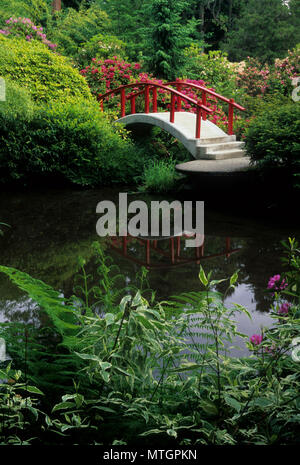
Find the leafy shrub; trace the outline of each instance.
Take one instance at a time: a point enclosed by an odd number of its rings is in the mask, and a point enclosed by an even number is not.
[[[0,9],[0,30],[1,26],[5,26],[5,21],[9,19],[13,15],[17,17],[28,17],[35,23],[42,24],[44,27],[51,18],[51,3],[47,0],[1,0]]]
[[[160,193],[161,192],[167,192],[175,188],[176,183],[180,176],[176,172],[175,166],[176,162],[171,158],[170,159],[160,160],[156,160],[152,161],[147,165],[145,166],[143,175],[141,178],[142,185],[141,189],[147,191]]]
[[[28,427],[33,428],[38,422],[38,418],[41,413],[38,407],[38,399],[30,396],[30,393],[42,395],[44,394],[36,387],[23,382],[21,377],[22,373],[18,370],[12,370],[10,365],[5,369],[0,369],[0,398],[0,415],[1,419],[0,438],[0,445],[29,445],[33,440],[27,431]]]
[[[28,91],[17,84],[11,81],[6,79],[6,100],[0,103],[0,113],[2,121],[6,120],[12,122],[16,120],[21,119],[29,121],[32,118],[35,106]]]
[[[58,44],[58,51],[68,56],[75,57],[80,47],[94,36],[107,30],[109,23],[109,19],[106,13],[99,8],[94,2],[89,9],[83,2],[78,11],[72,8],[69,8],[56,13],[55,20],[51,32],[51,37],[54,42]]]
[[[197,45],[193,44],[189,48],[185,49],[185,54],[188,59],[185,67],[183,71],[183,74],[190,79],[207,81],[217,92],[222,94],[229,98],[238,98],[241,94],[241,92],[237,92],[235,82],[236,73],[234,64],[227,59],[227,54],[218,50],[205,53]]]
[[[16,17],[12,17],[5,21],[6,25],[7,26],[0,30],[0,34],[3,34],[4,36],[17,37],[25,38],[28,41],[34,40],[39,40],[53,50],[57,47],[57,44],[53,44],[47,39],[46,35],[43,31],[43,27],[37,26],[28,18],[21,17],[17,18]]]
[[[116,37],[112,35],[102,34],[97,34],[88,41],[81,45],[75,57],[77,65],[82,68],[90,64],[93,58],[105,60],[111,58],[112,56],[116,56],[125,58],[125,43],[120,40]]]
[[[252,120],[246,134],[246,149],[251,158],[262,171],[279,170],[292,174],[300,172],[300,146],[299,142],[300,118],[300,106],[297,102],[281,106],[270,106],[265,108],[257,117]]]
[[[151,77],[144,73],[140,73],[141,65],[138,63],[129,63],[115,56],[111,57],[113,58],[96,60],[96,58],[92,58],[92,63],[80,71],[80,72],[87,80],[93,94],[96,96],[123,85],[138,81],[145,81]]]
[[[52,52],[43,44],[36,41],[28,42],[26,40],[18,38],[7,38],[0,34],[0,76],[10,79],[28,89],[33,99],[37,101],[47,102],[56,100],[63,101],[67,100],[69,96],[79,96],[91,98],[91,94],[85,81],[80,75],[69,63],[67,59]]]
[[[134,150],[129,140],[124,140],[127,134],[120,125],[114,126],[107,116],[100,112],[96,102],[89,102],[84,100],[71,99],[66,102],[58,102],[36,108],[33,116],[28,121],[27,114],[17,119],[8,118],[6,114],[0,114],[1,124],[1,142],[0,153],[1,179],[2,183],[19,180],[27,183],[33,176],[38,178],[44,175],[59,175],[71,182],[81,185],[97,185],[118,182],[128,182],[142,171],[143,159]]]
[[[246,61],[240,64],[236,80],[238,87],[244,90],[249,95],[262,97],[269,94],[278,95],[291,95],[293,87],[292,86],[292,79],[300,74],[300,70],[299,47],[293,50],[288,52],[288,56],[281,60],[277,58],[273,64],[261,64],[258,59],[248,57]]]

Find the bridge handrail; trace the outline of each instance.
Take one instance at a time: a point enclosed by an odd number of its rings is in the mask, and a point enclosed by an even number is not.
[[[165,85],[155,83],[151,81],[145,82],[137,82],[129,84],[123,85],[115,89],[109,91],[103,94],[99,94],[98,97],[99,100],[103,100],[106,97],[112,94],[120,92],[124,89],[132,87],[136,87],[149,86],[149,90],[152,90],[153,87],[160,88],[164,89],[177,96],[186,100],[196,106],[204,110],[205,112],[212,113],[212,110],[200,102],[184,94],[179,91]],[[125,98],[130,99],[137,97],[135,96],[141,95],[145,92],[145,88],[143,90],[137,93],[128,96]]]
[[[191,87],[202,91],[202,99],[201,101],[204,106],[206,106],[206,93],[228,104],[229,107],[228,112],[228,134],[233,136],[233,125],[234,107],[242,111],[246,110],[245,108],[235,102],[233,98],[229,99],[221,95],[210,89],[200,85],[188,82],[185,80],[176,80],[178,81],[173,81],[165,83],[165,86],[173,85],[177,86],[177,91],[180,91],[183,86]],[[144,90],[141,91],[127,97],[129,99],[134,99],[138,96],[144,93]],[[181,97],[177,97],[177,111],[181,111]],[[207,114],[204,110],[203,115],[203,120],[207,120]]]
[[[184,80],[177,80],[179,81],[175,81],[166,83],[167,86],[172,85],[180,85],[184,86],[184,85],[201,90],[225,102],[226,103],[231,104],[236,108],[242,111],[245,111],[246,109],[234,101],[234,99],[228,99],[228,98],[221,95],[210,89],[203,86],[201,86],[197,84],[187,82]]]
[[[157,113],[157,88],[163,89],[171,93],[170,123],[174,123],[175,119],[175,97],[177,101],[177,109],[181,104],[181,100],[183,99],[189,102],[196,107],[196,129],[195,138],[199,140],[201,131],[201,123],[202,111],[206,119],[206,113],[212,113],[212,110],[210,109],[200,101],[194,99],[170,87],[150,81],[145,82],[137,82],[124,85],[109,91],[103,94],[99,94],[98,97],[101,103],[101,109],[103,112],[103,101],[106,96],[120,92],[121,98],[121,117],[126,116],[126,100],[125,89],[139,87],[143,86],[144,88],[142,93],[145,93],[145,113],[149,113],[150,101],[149,97],[150,89],[151,88],[153,96],[153,100],[152,104],[154,113]],[[135,114],[135,100],[136,94],[131,95],[131,114]]]

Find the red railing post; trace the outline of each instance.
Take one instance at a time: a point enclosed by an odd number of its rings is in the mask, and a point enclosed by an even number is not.
[[[234,109],[233,102],[234,104],[234,99],[231,98],[230,101],[229,105],[228,120],[228,133],[229,135],[233,135],[233,119]]]
[[[152,104],[152,109],[153,113],[156,113],[157,111],[157,88],[155,87],[153,87],[152,92],[153,97]]]
[[[201,130],[201,108],[199,107],[197,107],[196,124],[196,132],[195,136],[198,140],[200,138]]]
[[[125,107],[126,101],[125,90],[123,87],[120,92],[121,94],[121,117],[124,117],[125,115]]]
[[[134,96],[132,97],[131,98],[131,114],[135,114],[136,112],[135,105],[135,101],[136,97]]]
[[[175,117],[175,94],[171,93],[171,101],[170,118],[170,122],[173,123],[174,123]]]
[[[123,240],[123,253],[126,257],[127,253],[127,238],[125,235],[122,240]]]
[[[182,101],[180,97],[178,95],[177,100],[177,111],[182,111]],[[181,92],[182,88],[182,84],[177,84],[176,87],[179,92]]]
[[[103,112],[104,111],[103,106],[103,99],[101,99],[100,102],[100,111]]]
[[[149,86],[147,83],[145,86],[145,113],[149,113]]]
[[[202,93],[202,104],[206,106],[207,101],[206,98],[206,91],[203,90]],[[207,119],[207,115],[205,111],[203,111],[203,120],[205,121]]]
[[[150,265],[150,241],[148,238],[146,241],[146,264],[149,265]]]
[[[174,237],[172,237],[170,238],[171,254],[171,259],[173,265],[175,262],[175,256],[174,241]]]

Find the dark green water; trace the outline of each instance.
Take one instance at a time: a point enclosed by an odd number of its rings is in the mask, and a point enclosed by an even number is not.
[[[230,204],[211,207],[205,202],[205,235],[204,246],[198,258],[194,249],[186,249],[181,241],[180,258],[176,257],[177,243],[174,244],[175,250],[172,263],[172,251],[170,239],[159,240],[159,250],[155,250],[151,242],[150,247],[150,269],[148,277],[151,288],[156,289],[158,298],[167,298],[168,296],[200,288],[198,277],[200,262],[206,271],[213,270],[216,279],[230,276],[236,269],[240,269],[238,285],[234,293],[228,297],[227,302],[234,302],[245,305],[252,315],[252,323],[245,317],[238,317],[239,329],[250,335],[259,330],[261,325],[267,326],[271,323],[268,314],[272,298],[265,292],[269,277],[283,270],[280,258],[282,254],[281,240],[285,240],[290,236],[300,237],[300,226],[295,224],[295,218],[288,221],[279,217],[269,219],[263,214],[258,216],[252,211],[248,215],[247,208],[232,209]],[[97,236],[95,227],[98,216],[95,211],[97,203],[102,200],[117,200],[119,191],[109,189],[81,191],[77,190],[49,190],[26,193],[2,193],[0,201],[0,220],[11,225],[0,238],[1,264],[15,267],[30,274],[34,277],[44,281],[67,296],[73,294],[74,277],[77,271],[77,256],[85,258],[89,273],[95,273],[95,266],[91,244],[95,241],[105,241]],[[3,276],[0,276],[0,321],[39,321],[41,316],[35,312],[29,299]],[[142,263],[146,265],[146,244],[135,239],[127,244],[127,256],[122,255],[122,249],[116,250],[106,243],[107,250],[126,278],[126,283],[133,283]],[[143,196],[130,196],[129,201]]]

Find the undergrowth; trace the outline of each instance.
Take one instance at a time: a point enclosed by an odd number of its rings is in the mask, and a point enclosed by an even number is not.
[[[1,323],[0,337],[4,337],[11,360],[2,361],[0,367],[0,444],[124,444],[163,445],[284,444],[299,444],[300,423],[299,362],[297,339],[300,328],[299,288],[300,266],[300,250],[295,240],[290,239],[289,244],[285,244],[287,272],[284,277],[276,276],[269,282],[270,291],[274,292],[274,303],[271,313],[274,323],[271,328],[250,339],[236,329],[236,314],[241,313],[250,316],[245,308],[239,305],[225,306],[226,295],[237,283],[238,273],[225,280],[227,287],[225,294],[215,292],[215,286],[221,282],[215,280],[200,267],[198,291],[186,293],[163,302],[156,302],[155,294],[148,289],[145,274],[143,270],[138,288],[117,285],[117,280],[123,279],[97,244],[99,282],[86,273],[84,261],[80,260],[80,273],[76,283],[74,296],[68,299],[42,282],[12,268],[1,266],[0,271],[4,273],[35,302],[40,312],[46,312],[52,324],[42,328],[12,323]],[[237,339],[243,340],[253,355],[235,359],[229,354]]]

